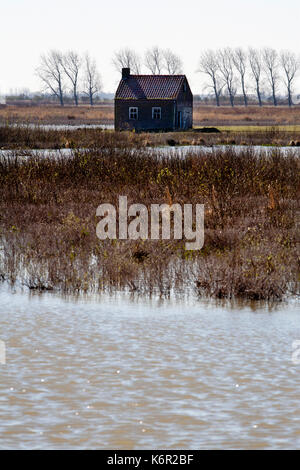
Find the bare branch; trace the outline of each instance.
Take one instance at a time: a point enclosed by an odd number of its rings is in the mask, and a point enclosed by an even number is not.
[[[292,104],[293,104],[292,99],[292,88],[293,82],[299,69],[299,61],[294,53],[289,51],[282,51],[280,55],[280,63],[283,69],[284,73],[284,82],[287,88],[288,96],[288,103],[291,108]]]
[[[150,49],[148,49],[145,55],[145,65],[150,71],[153,75],[157,74],[161,74],[164,68],[164,52],[157,46],[155,46]]]
[[[84,86],[83,93],[89,97],[91,107],[94,103],[94,96],[101,91],[101,78],[99,73],[97,70],[97,66],[95,60],[91,59],[88,53],[86,53],[84,59]]]
[[[64,71],[71,83],[72,89],[75,105],[78,105],[78,90],[77,92],[79,76],[82,64],[82,60],[78,53],[72,51],[68,51],[62,58],[62,66]]]
[[[234,98],[236,94],[236,82],[234,74],[233,61],[233,54],[231,48],[225,48],[219,51],[218,56],[220,72],[222,76],[229,95],[230,101],[232,108],[234,105]]]
[[[248,104],[248,100],[246,92],[245,80],[247,64],[247,54],[244,50],[240,48],[236,48],[233,52],[232,57],[232,61],[240,76],[240,79],[241,85],[244,101],[244,105],[247,106]]]
[[[217,106],[220,106],[219,98],[221,94],[224,84],[222,84],[219,74],[219,70],[218,57],[216,52],[212,50],[207,50],[201,54],[199,63],[199,67],[198,72],[206,74],[210,78],[211,84],[208,85],[208,87],[212,88],[214,92]]]
[[[130,68],[134,75],[135,74],[140,74],[141,70],[141,60],[139,55],[133,50],[128,48],[123,48],[125,49],[120,49],[119,51],[115,52],[113,59],[113,63],[116,69],[116,70],[120,72],[123,68]]]
[[[278,55],[276,50],[271,48],[264,48],[262,52],[263,62],[264,67],[268,81],[270,85],[272,92],[273,102],[274,106],[277,106],[277,100],[276,93],[278,85],[279,78],[278,69],[279,64],[278,59]]]
[[[169,49],[167,49],[163,51],[163,56],[164,66],[167,71],[171,75],[181,74],[183,65],[180,57]]]
[[[249,48],[249,52],[248,54],[250,67],[254,81],[255,79],[256,90],[259,106],[262,106],[261,93],[260,86],[262,71],[262,58],[260,50],[255,49],[253,48]]]
[[[62,53],[56,50],[50,50],[49,53],[41,56],[40,63],[36,71],[37,74],[47,89],[48,89],[59,99],[62,106],[64,105],[63,91],[64,91],[63,75],[62,58]]]

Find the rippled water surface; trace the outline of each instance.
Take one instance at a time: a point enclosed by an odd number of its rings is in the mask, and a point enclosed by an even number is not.
[[[81,299],[63,298],[49,294],[12,293],[2,286],[0,292],[0,340],[6,343],[6,364],[0,364],[0,448],[101,448],[126,449],[149,448],[300,448],[300,365],[292,361],[293,341],[300,339],[300,316],[299,305],[292,303],[275,307],[252,305],[232,308],[201,301],[186,301],[133,300],[124,296]]]

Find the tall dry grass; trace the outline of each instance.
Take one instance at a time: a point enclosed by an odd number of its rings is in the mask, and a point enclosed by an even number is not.
[[[262,125],[266,126],[281,125],[300,125],[300,106],[298,105],[291,108],[287,106],[261,106],[236,106],[233,108],[230,106],[220,106],[219,108],[214,106],[206,106],[196,102],[194,105],[194,112],[193,114],[194,124],[219,125]]]
[[[216,133],[205,133],[195,130],[180,132],[143,133],[125,132],[118,132],[107,130],[88,128],[63,129],[46,129],[42,127],[31,128],[33,126],[15,126],[5,125],[0,127],[0,148],[5,149],[43,149],[80,148],[99,148],[115,146],[141,148],[139,147],[178,145],[204,145],[208,146],[217,145],[263,145],[284,146],[293,145],[300,146],[300,137],[298,131],[284,130],[274,126],[253,130],[245,128],[243,131],[224,131]]]
[[[21,123],[50,124],[70,124],[74,125],[79,124],[113,124],[114,120],[114,105],[112,101],[111,103],[96,105],[92,107],[84,105],[77,106],[63,106],[65,107],[46,105],[48,106],[20,106],[8,105],[0,110],[0,123],[9,122]],[[201,104],[195,101],[193,115],[194,125],[201,125],[205,124],[210,125],[265,125],[269,126],[276,125],[300,125],[300,106],[298,105],[291,108],[287,106],[265,106],[261,107],[253,105],[247,107],[241,106],[236,106],[232,109],[231,106],[221,106],[218,108],[214,106]]]
[[[113,123],[114,115],[114,108],[112,103],[99,105],[92,106],[94,107],[84,105],[80,106],[53,106],[49,105],[45,106],[24,106],[8,105],[0,110],[0,123],[10,122],[17,123],[51,124],[69,124],[73,125],[80,124],[109,124]]]

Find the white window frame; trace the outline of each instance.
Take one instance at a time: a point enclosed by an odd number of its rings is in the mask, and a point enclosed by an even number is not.
[[[162,114],[161,107],[152,107],[152,119],[159,120],[161,120]],[[154,117],[154,116],[157,112],[159,113],[159,117]]]
[[[132,120],[138,120],[138,107],[129,107],[129,119]],[[137,117],[133,117],[134,114]]]

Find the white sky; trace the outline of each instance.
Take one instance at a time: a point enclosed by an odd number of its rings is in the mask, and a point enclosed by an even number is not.
[[[41,86],[34,72],[39,62],[40,55],[53,48],[63,50],[73,49],[83,53],[87,50],[97,61],[103,84],[103,91],[114,93],[119,77],[111,62],[113,52],[122,47],[128,46],[141,53],[153,45],[172,49],[180,55],[184,62],[184,71],[187,75],[194,93],[202,92],[203,79],[196,72],[199,55],[203,49],[228,46],[255,47],[271,46],[277,49],[290,49],[300,54],[299,30],[300,26],[300,0],[166,0],[50,0],[0,0],[0,93],[25,88],[40,90]]]

